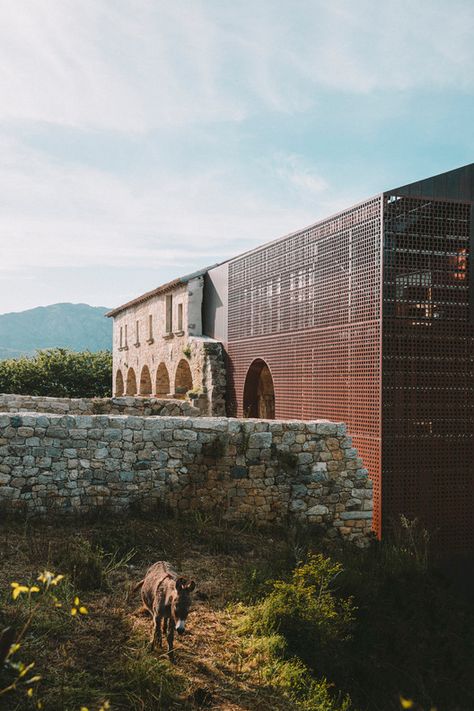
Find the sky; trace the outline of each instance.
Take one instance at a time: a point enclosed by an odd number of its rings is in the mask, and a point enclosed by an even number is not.
[[[173,278],[223,260],[269,240],[298,229],[384,190],[474,161],[474,5],[472,0],[173,0],[0,0],[0,314],[62,301],[114,307]]]

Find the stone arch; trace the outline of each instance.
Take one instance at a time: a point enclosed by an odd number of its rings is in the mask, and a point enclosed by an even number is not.
[[[122,373],[120,369],[118,369],[116,374],[115,383],[115,396],[119,397],[124,395],[124,384],[123,377]]]
[[[131,396],[135,396],[137,393],[137,382],[135,372],[133,368],[129,368],[127,375],[126,391],[126,395]]]
[[[184,359],[181,359],[178,364],[175,376],[175,397],[181,399],[185,399],[186,394],[188,391],[193,389],[193,383],[191,370],[188,361]]]
[[[260,359],[255,359],[249,367],[245,380],[243,406],[245,416],[263,419],[275,419],[275,394],[272,374],[268,366],[264,360]]]
[[[170,380],[167,367],[164,362],[161,362],[158,367],[156,375],[156,397],[161,398],[168,398],[170,394]]]
[[[152,392],[152,385],[150,373],[148,366],[144,365],[141,372],[140,381],[140,396],[151,396]]]

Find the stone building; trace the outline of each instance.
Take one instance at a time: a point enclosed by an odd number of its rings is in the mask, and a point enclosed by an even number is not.
[[[439,545],[447,550],[474,551],[474,391],[473,387],[474,261],[470,259],[474,245],[474,163],[437,176],[388,190],[322,221],[191,276],[173,281],[113,311],[115,393],[163,394],[168,391],[181,397],[197,388],[208,413],[222,409],[225,353],[227,414],[247,417],[310,420],[321,418],[345,422],[374,484],[374,525],[379,534],[401,514],[419,518],[438,538]],[[208,348],[214,349],[211,368]]]
[[[113,339],[113,392],[115,396],[125,395],[164,398],[191,399],[204,415],[225,415],[225,371],[222,344],[204,336],[202,328],[203,271],[191,275],[174,280],[110,311],[107,315],[114,318]]]

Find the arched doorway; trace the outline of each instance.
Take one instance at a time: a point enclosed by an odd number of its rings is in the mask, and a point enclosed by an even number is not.
[[[178,364],[175,376],[175,397],[181,399],[185,399],[186,394],[188,391],[193,389],[193,383],[191,371],[189,364],[187,360],[181,359]]]
[[[126,392],[127,396],[133,396],[137,394],[137,385],[135,372],[133,368],[129,368],[127,375]]]
[[[124,385],[123,376],[121,370],[119,369],[116,374],[115,385],[115,396],[118,397],[123,396],[124,392]]]
[[[168,398],[170,394],[170,381],[168,371],[166,365],[162,362],[159,366],[157,370],[156,379],[156,396],[159,398]]]
[[[251,365],[247,373],[244,389],[244,396],[243,407],[245,416],[250,417],[264,419],[275,419],[275,397],[273,379],[270,370],[265,362],[261,359],[256,359]]]
[[[145,396],[151,396],[152,392],[152,386],[150,372],[148,366],[144,365],[141,372],[140,383],[140,395]]]

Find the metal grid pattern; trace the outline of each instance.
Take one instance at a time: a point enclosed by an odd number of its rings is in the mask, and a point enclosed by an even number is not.
[[[380,421],[381,269],[380,265],[381,197],[375,198],[309,228],[232,261],[229,266],[229,302],[228,379],[229,413],[241,415],[245,377],[254,358],[262,358],[271,369],[275,390],[275,410],[277,418],[324,418],[345,422],[374,482],[375,509],[374,514],[376,528],[380,530]]]
[[[473,362],[474,358],[472,327],[469,321],[469,264],[470,205],[466,203],[397,196],[385,196],[384,215],[383,323],[383,458],[383,510],[386,523],[402,514],[420,518],[436,537],[438,549],[460,551],[474,548],[473,526],[474,428]]]

